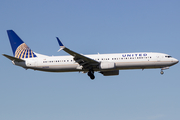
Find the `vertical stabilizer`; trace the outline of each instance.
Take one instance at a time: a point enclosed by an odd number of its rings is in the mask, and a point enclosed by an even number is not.
[[[21,39],[13,30],[7,30],[7,32],[11,46],[12,47],[13,55],[17,58],[21,59],[26,58],[32,58],[37,57],[34,53]]]

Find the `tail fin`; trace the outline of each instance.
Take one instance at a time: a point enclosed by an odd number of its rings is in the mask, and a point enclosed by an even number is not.
[[[13,30],[7,30],[7,32],[11,46],[12,47],[13,55],[17,58],[21,59],[26,58],[32,58],[37,57],[34,53],[21,39]]]

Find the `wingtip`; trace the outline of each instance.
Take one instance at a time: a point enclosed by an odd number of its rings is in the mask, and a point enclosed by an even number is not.
[[[10,29],[8,30],[6,31],[8,32],[15,32],[11,29]]]
[[[64,46],[58,37],[56,37],[60,47],[63,47]]]
[[[58,36],[57,38],[56,36],[57,40],[59,40]]]

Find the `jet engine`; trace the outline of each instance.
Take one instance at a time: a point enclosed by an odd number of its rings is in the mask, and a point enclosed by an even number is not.
[[[111,62],[103,62],[99,65],[99,69],[106,70],[110,69],[114,69],[115,67],[115,63]]]

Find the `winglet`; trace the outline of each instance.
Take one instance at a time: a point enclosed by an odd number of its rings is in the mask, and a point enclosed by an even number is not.
[[[64,46],[58,37],[56,37],[58,42],[61,48],[62,47]]]
[[[65,48],[65,47],[62,43],[58,37],[56,37],[59,44],[60,48],[58,51],[58,52]]]

